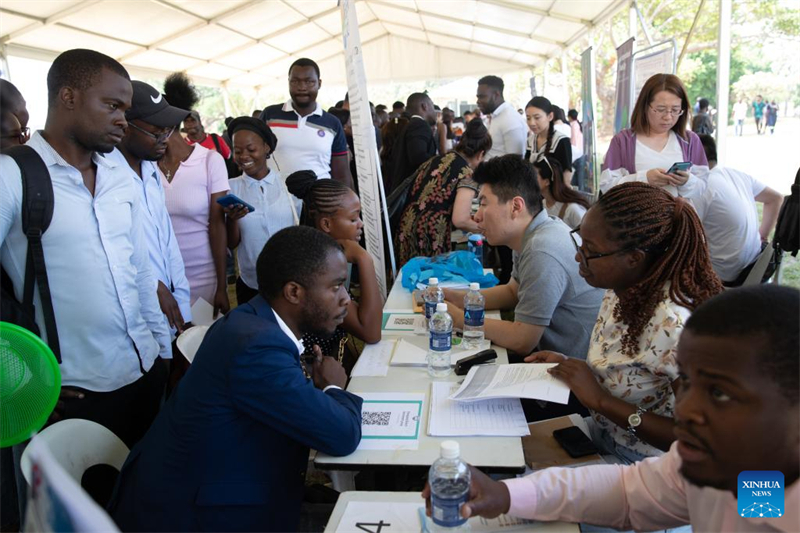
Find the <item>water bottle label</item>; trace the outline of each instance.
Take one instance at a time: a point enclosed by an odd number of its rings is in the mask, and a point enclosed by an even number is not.
[[[436,310],[436,306],[438,302],[425,302],[425,315],[427,320],[428,320],[432,317]]]
[[[465,523],[467,519],[461,517],[461,509],[467,500],[468,494],[464,494],[462,498],[442,498],[438,497],[433,493],[431,498],[432,510],[432,518],[435,524],[445,527],[456,527]]]
[[[452,340],[450,332],[443,333],[435,332],[431,332],[429,345],[431,350],[436,351],[446,351],[451,349],[451,344]]]
[[[477,327],[482,327],[484,324],[484,309],[480,308],[481,309],[465,309],[464,320],[466,326]]]

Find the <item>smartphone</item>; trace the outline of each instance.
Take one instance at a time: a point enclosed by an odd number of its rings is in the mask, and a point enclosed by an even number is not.
[[[553,431],[553,436],[562,448],[573,458],[577,458],[596,453],[598,453],[598,449],[580,428],[576,426],[570,427]]]
[[[255,208],[235,195],[233,194],[228,194],[216,200],[218,204],[224,207],[232,207],[238,205],[242,205],[248,209],[248,212],[254,212]]]
[[[667,170],[666,174],[672,174],[678,171],[688,171],[692,166],[692,162],[676,162]]]

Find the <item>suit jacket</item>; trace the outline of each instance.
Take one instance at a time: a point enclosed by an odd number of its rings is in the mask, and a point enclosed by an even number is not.
[[[418,118],[410,118],[409,123],[396,140],[392,152],[391,176],[392,180],[392,190],[407,177],[412,173],[417,170],[419,166],[437,153],[436,145],[431,127],[425,120]]]
[[[123,531],[294,531],[297,526],[310,447],[335,456],[353,453],[361,438],[361,398],[345,391],[331,388],[325,394],[304,377],[296,345],[280,328],[269,304],[260,295],[216,322],[208,332],[190,368],[144,438],[132,450],[123,467],[108,510]]]

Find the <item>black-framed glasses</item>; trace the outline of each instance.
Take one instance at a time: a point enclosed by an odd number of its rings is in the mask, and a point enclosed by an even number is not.
[[[18,140],[20,144],[26,144],[30,137],[30,127],[24,127],[20,128],[19,132],[15,132],[7,135],[2,136],[3,139],[9,139]]]
[[[571,231],[570,235],[576,251],[581,259],[581,263],[586,267],[588,267],[588,261],[594,259],[611,256],[631,251],[636,248],[626,248],[606,253],[598,253],[587,255],[582,248],[582,240],[579,232],[581,227],[579,226]]]
[[[146,130],[136,125],[132,122],[128,122],[128,126],[143,133],[151,138],[155,139],[156,143],[160,143],[164,141],[170,137],[176,128],[178,126],[174,126],[171,128],[162,130],[160,133],[153,133]]]

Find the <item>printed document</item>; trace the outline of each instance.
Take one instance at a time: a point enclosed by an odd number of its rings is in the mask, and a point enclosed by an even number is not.
[[[458,383],[439,381],[434,381],[431,385],[431,397],[428,434],[436,437],[463,436],[526,436],[531,434],[519,398],[492,399],[469,402],[458,402],[448,398],[459,388]]]
[[[481,365],[471,368],[461,387],[449,398],[459,401],[469,401],[492,398],[525,398],[541,400],[564,404],[568,403],[570,391],[566,384],[552,377],[547,371],[556,364],[536,363],[522,364],[496,365]]]

